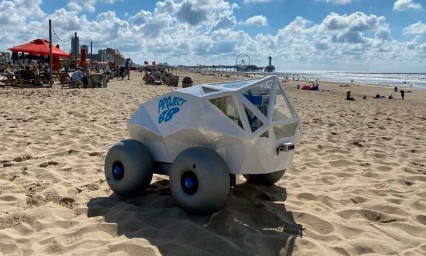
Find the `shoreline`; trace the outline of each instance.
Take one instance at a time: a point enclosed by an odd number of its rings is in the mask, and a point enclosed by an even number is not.
[[[391,82],[395,79],[389,79],[389,82],[384,83],[380,82],[376,83],[365,81],[358,82],[356,78],[338,79],[340,78],[323,78],[321,72],[317,74],[314,72],[305,71],[305,72],[302,71],[294,73],[290,72],[269,72],[271,73],[263,72],[244,72],[216,70],[186,70],[186,72],[212,73],[239,74],[243,74],[255,76],[259,76],[276,75],[282,78],[288,77],[290,81],[297,81],[292,79],[298,78],[300,82],[310,82],[315,81],[319,78],[319,82],[336,83],[348,84],[351,83],[367,85],[380,86],[386,87],[388,86],[392,87],[415,88],[426,90],[426,73],[391,73],[357,72],[348,72],[322,71],[322,73],[327,73],[327,72],[344,74],[345,73],[350,73],[358,75],[375,75],[379,74],[388,75],[419,75],[424,76],[424,81],[421,80],[408,82],[402,79],[401,81],[397,82]],[[307,80],[303,80],[306,76]],[[410,86],[411,83],[414,86]]]
[[[190,70],[192,71],[181,70],[177,69],[179,73],[200,74],[204,76],[220,77],[220,74],[230,74],[234,79],[239,78],[250,78],[261,77],[271,75],[276,75],[274,72],[268,73],[238,72],[225,71],[215,72],[206,72],[196,71]],[[302,84],[318,83],[340,85],[344,85],[348,84],[348,87],[342,86],[347,88],[359,86],[363,86],[392,89],[392,90],[396,87],[392,85],[369,84],[365,83],[347,82],[345,83],[337,81],[324,81],[318,80],[320,81],[310,80],[289,80],[285,83],[296,84],[300,84],[302,87]],[[417,87],[401,86],[395,85],[400,89],[416,91],[426,91],[426,86],[425,88],[421,87]],[[285,76],[277,75],[283,84],[284,84]],[[176,69],[174,72],[177,73]]]

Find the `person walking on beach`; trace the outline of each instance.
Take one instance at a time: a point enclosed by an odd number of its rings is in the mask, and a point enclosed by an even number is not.
[[[400,90],[402,100],[404,100],[404,95],[405,91],[404,90]]]
[[[125,68],[122,78],[123,81],[124,79],[124,78],[127,74],[128,80],[130,80],[130,76],[131,62],[130,58],[127,58],[125,64]]]

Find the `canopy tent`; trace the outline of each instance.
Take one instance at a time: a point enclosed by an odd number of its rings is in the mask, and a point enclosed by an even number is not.
[[[31,42],[16,46],[15,45],[14,47],[7,49],[13,52],[21,52],[28,53],[36,55],[41,55],[48,56],[50,51],[49,46],[50,42],[44,39],[36,39],[32,41]],[[62,57],[71,58],[71,57],[67,52],[63,51],[57,47],[52,45],[52,56],[55,57]]]

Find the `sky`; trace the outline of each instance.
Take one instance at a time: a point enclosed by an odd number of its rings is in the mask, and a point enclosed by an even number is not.
[[[93,44],[93,52],[108,47],[118,49],[125,58],[130,57],[134,63],[141,64],[145,61],[175,65],[235,65],[238,55],[245,54],[249,56],[244,63],[263,67],[268,65],[268,57],[272,56],[272,63],[278,71],[307,70],[374,72],[426,72],[426,0],[237,0],[231,1],[215,0],[69,0],[0,0],[0,51],[5,51],[9,48],[37,38],[49,38],[48,20],[52,21],[54,44],[59,44],[63,50],[70,51],[71,47],[70,39],[76,31],[82,44]]]

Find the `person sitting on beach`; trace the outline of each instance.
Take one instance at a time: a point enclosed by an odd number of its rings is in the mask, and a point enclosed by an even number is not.
[[[111,70],[110,70],[109,66],[106,66],[104,70],[103,69],[103,74],[108,75],[112,74]]]
[[[317,83],[315,84],[313,84],[310,89],[310,90],[317,91],[319,90],[319,84]]]
[[[37,65],[33,65],[32,68],[33,73],[37,76],[41,73],[40,72]]]
[[[36,77],[35,73],[33,71],[29,65],[27,65],[24,70],[21,74],[22,78],[25,79],[35,79]]]
[[[43,71],[43,72],[46,77],[50,77],[51,73],[50,69],[48,65],[45,65]]]
[[[11,66],[8,65],[5,70],[5,73],[8,75],[13,75],[14,73],[11,67]]]
[[[351,97],[353,96],[347,95],[346,100],[353,101],[355,101],[355,98]]]
[[[73,72],[72,76],[71,77],[71,81],[74,82],[82,81],[83,85],[87,85],[88,84],[88,80],[84,72],[82,71],[85,69],[81,68]]]
[[[393,95],[391,95],[390,94],[389,99],[393,99]]]

